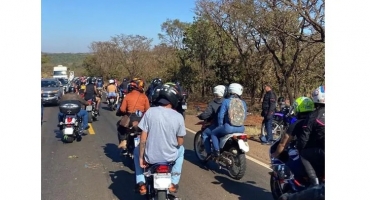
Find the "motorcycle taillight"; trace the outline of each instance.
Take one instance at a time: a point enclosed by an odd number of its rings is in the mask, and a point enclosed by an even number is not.
[[[169,171],[169,166],[167,165],[161,165],[157,167],[156,172],[159,173],[168,173]]]
[[[72,117],[67,117],[67,122],[70,123],[72,122]]]

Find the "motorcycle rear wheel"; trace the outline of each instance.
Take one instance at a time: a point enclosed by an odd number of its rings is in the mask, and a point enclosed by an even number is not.
[[[233,160],[232,166],[229,170],[229,173],[232,178],[236,180],[240,180],[245,175],[246,169],[246,157],[244,153],[238,153],[237,155],[233,155],[235,156],[231,159]],[[234,150],[237,150],[233,147],[229,149],[229,152],[233,153]],[[237,170],[233,170],[236,168],[237,168]]]

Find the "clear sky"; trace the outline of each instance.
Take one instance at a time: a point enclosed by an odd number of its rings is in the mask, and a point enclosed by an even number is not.
[[[195,6],[195,0],[42,0],[42,19],[41,23],[42,29],[42,52],[55,53],[63,52],[68,53],[85,52],[89,52],[88,45],[94,41],[105,41],[110,39],[110,37],[119,34],[136,34],[145,36],[154,39],[153,44],[159,43],[158,35],[161,31],[160,25],[167,19],[179,19],[180,21],[191,22],[193,19],[193,9]]]

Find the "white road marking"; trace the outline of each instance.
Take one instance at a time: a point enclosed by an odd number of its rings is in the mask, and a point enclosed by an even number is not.
[[[270,165],[267,164],[262,162],[263,161],[260,161],[247,155],[246,154],[246,158],[251,161],[256,163],[257,164],[270,170],[272,170],[270,166]],[[196,132],[188,128],[186,128],[186,130],[194,134],[196,134]]]

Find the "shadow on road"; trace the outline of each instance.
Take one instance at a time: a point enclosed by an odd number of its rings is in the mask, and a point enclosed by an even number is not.
[[[113,111],[107,106],[101,106],[102,109],[112,112],[117,112],[115,110]]]
[[[108,143],[104,146],[102,146],[104,150],[105,155],[113,161],[111,162],[121,162],[122,160],[120,156],[120,148],[119,150],[117,144],[109,143]]]
[[[226,177],[220,176],[214,176],[217,181],[211,182],[214,184],[218,184],[222,186],[226,191],[235,195],[239,196],[238,200],[257,200],[255,199],[262,200],[272,200],[272,194],[264,189],[257,186],[254,186],[256,182],[249,182],[249,181],[245,183],[232,180]]]
[[[205,164],[202,164],[198,159],[195,154],[195,152],[194,150],[186,149],[185,152],[184,159],[197,166],[203,170],[209,171],[209,170],[213,172],[214,174],[218,174],[229,175],[228,171],[222,168],[223,169],[220,169],[218,164],[213,161],[209,161]]]
[[[135,192],[135,185],[136,183],[135,178],[135,174],[122,170],[114,172],[110,171],[110,177],[112,181],[112,183],[109,187],[110,191],[111,189],[113,193],[119,200],[136,200],[145,199],[144,197],[136,193]]]

